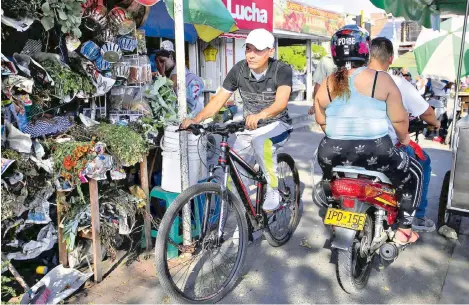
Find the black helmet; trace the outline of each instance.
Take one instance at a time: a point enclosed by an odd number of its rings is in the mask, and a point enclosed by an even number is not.
[[[355,25],[346,25],[339,30],[332,36],[331,43],[331,53],[335,64],[339,67],[345,66],[347,62],[360,62],[367,63],[369,59],[370,47],[370,38],[369,34],[366,30]]]

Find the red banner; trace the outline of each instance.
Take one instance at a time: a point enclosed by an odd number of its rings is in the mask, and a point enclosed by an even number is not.
[[[225,5],[230,13],[231,13],[237,24],[237,27],[242,30],[251,30],[259,28],[263,28],[271,32],[273,31],[273,0],[221,0]]]

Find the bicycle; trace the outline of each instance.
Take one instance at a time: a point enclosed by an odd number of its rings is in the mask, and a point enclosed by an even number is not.
[[[229,135],[244,130],[245,121],[226,124],[192,125],[187,130],[197,135],[210,133],[220,135],[222,139],[219,146],[220,153],[217,165],[209,166],[209,177],[206,182],[191,186],[179,195],[165,213],[160,224],[155,248],[157,273],[161,284],[177,303],[213,303],[219,301],[233,288],[240,277],[245,258],[249,240],[253,240],[252,235],[254,231],[261,230],[270,245],[276,247],[283,245],[290,239],[299,222],[300,181],[294,160],[289,154],[279,153],[277,157],[278,162],[279,190],[281,197],[281,203],[278,209],[268,214],[261,210],[267,182],[261,169],[257,170],[242,159],[228,144]],[[256,205],[252,203],[248,191],[241,178],[242,173],[238,170],[237,165],[242,167],[256,183]],[[241,202],[229,188],[229,176],[240,196]],[[214,172],[219,169],[223,171],[222,183],[218,183]],[[178,258],[168,260],[168,250],[177,251]],[[174,240],[181,237],[181,233],[185,242],[181,244]],[[289,169],[288,175],[281,176]],[[212,265],[207,267],[207,261]]]

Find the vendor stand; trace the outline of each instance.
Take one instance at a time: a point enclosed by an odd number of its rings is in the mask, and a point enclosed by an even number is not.
[[[32,6],[19,1],[3,1],[2,24],[2,46],[9,46],[2,49],[2,252],[13,264],[17,261],[35,262],[39,258],[48,262],[41,270],[45,274],[59,262],[64,266],[72,264],[75,268],[83,262],[72,258],[83,238],[92,240],[93,272],[97,283],[102,279],[101,255],[105,251],[116,261],[116,251],[125,236],[130,237],[137,228],[137,218],[143,218],[147,251],[153,247],[150,232],[151,213],[148,199],[150,180],[146,158],[151,147],[157,144],[157,136],[161,127],[178,121],[177,116],[167,115],[172,111],[176,113],[176,96],[157,92],[171,87],[164,78],[156,78],[157,86],[147,87],[153,82],[145,46],[145,33],[136,29],[146,18],[147,8],[137,2],[122,1],[121,6],[107,7],[100,1],[73,0],[62,2],[49,0],[36,2]],[[135,185],[133,171],[139,162],[140,187]],[[57,241],[58,257],[52,252]],[[80,260],[91,252],[79,253]],[[129,180],[130,187],[126,187],[122,180]],[[147,90],[151,91],[151,97],[145,96]],[[34,277],[30,274],[23,274],[29,278]],[[20,10],[19,5],[27,5]],[[160,109],[163,102],[166,108]]]
[[[101,264],[104,251],[117,263],[117,250],[125,236],[129,237],[142,227],[136,226],[137,218],[142,218],[146,249],[152,249],[151,227],[152,217],[149,201],[149,188],[153,181],[154,156],[148,170],[147,156],[152,148],[159,148],[161,137],[165,127],[179,124],[186,114],[185,99],[184,50],[184,31],[177,32],[179,105],[170,81],[160,75],[152,80],[151,65],[146,54],[145,31],[137,28],[145,23],[151,6],[159,1],[118,1],[111,6],[101,0],[70,0],[62,2],[54,0],[36,0],[30,5],[22,1],[7,0],[3,2],[2,22],[9,27],[2,34],[2,45],[9,45],[2,53],[2,234],[11,233],[1,241],[10,248],[1,248],[8,260],[33,259],[45,251],[51,250],[58,243],[58,261],[64,266],[77,267],[93,256],[93,273],[77,275],[83,280],[94,274],[95,281],[101,281],[104,271]],[[215,25],[197,24],[197,34],[202,38],[213,37],[235,28],[233,19],[223,23],[223,15],[218,10],[216,18],[210,18]],[[182,1],[171,2],[167,12],[177,21],[176,30],[186,21],[196,25],[198,20],[187,20],[182,17]],[[37,240],[25,243],[15,237],[29,227],[29,223],[44,225],[37,236]],[[65,270],[60,265],[49,273],[56,275]],[[69,295],[69,288],[61,290],[60,296]],[[23,249],[17,253],[11,252],[12,247]],[[86,248],[86,239],[91,239],[91,247]],[[57,265],[53,258],[49,265],[53,267]],[[39,287],[33,286],[32,293],[39,291]],[[56,205],[56,209],[50,209],[52,200]],[[139,175],[140,187],[134,183]],[[36,250],[28,252],[34,244]],[[182,185],[187,187],[187,178]],[[186,151],[182,140],[182,151]],[[21,10],[18,5],[26,5]],[[31,33],[39,30],[39,35]]]

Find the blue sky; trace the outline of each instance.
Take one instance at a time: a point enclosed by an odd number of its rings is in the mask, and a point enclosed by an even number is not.
[[[362,8],[366,14],[383,11],[374,6],[369,0],[294,0],[297,2],[302,3],[320,8],[326,9],[338,12],[342,12],[352,14],[359,14]]]

